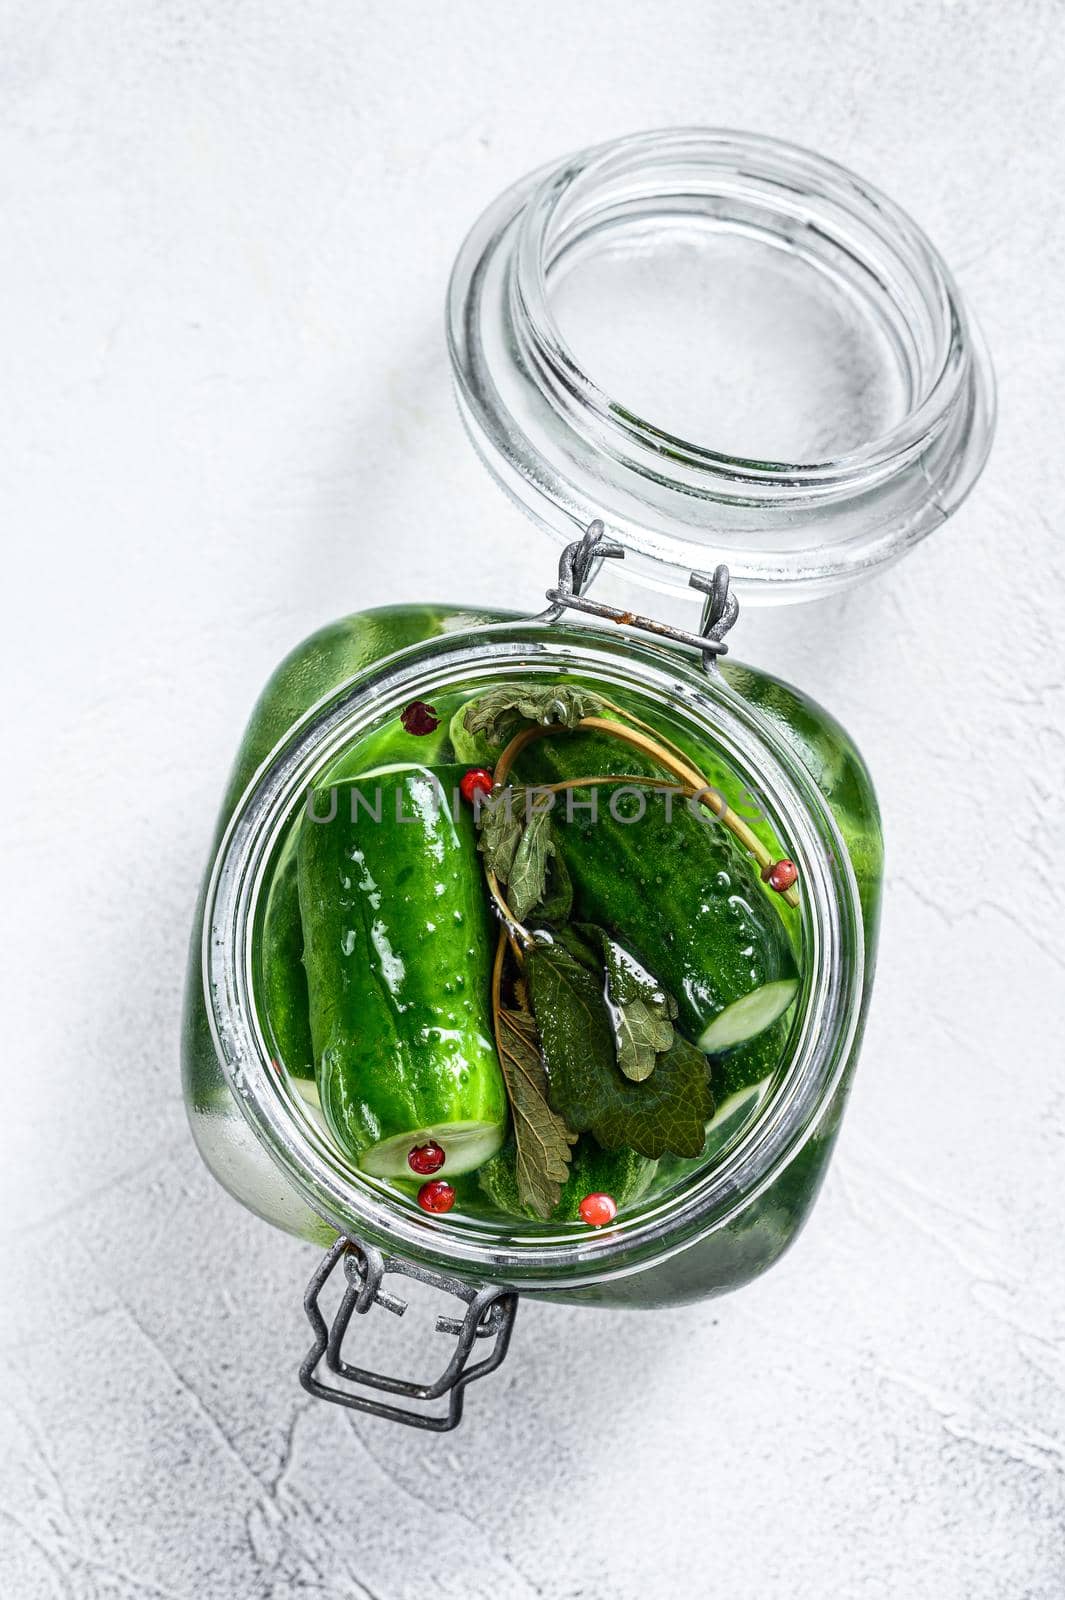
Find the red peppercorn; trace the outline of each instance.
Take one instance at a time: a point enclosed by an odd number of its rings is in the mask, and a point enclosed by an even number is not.
[[[469,804],[473,805],[477,794],[487,795],[491,792],[494,780],[491,772],[483,768],[471,768],[465,773],[460,781],[460,790],[463,797]]]
[[[401,723],[407,733],[417,736],[424,736],[434,732],[439,725],[440,720],[436,713],[436,708],[416,699],[406,707],[401,714]]]
[[[453,1207],[456,1197],[454,1188],[444,1180],[435,1180],[423,1184],[418,1192],[417,1199],[423,1210],[432,1213],[446,1213]]]
[[[412,1148],[408,1155],[408,1163],[412,1171],[418,1175],[427,1177],[437,1172],[444,1166],[446,1158],[444,1149],[435,1142],[430,1141],[423,1145]]]
[[[782,859],[765,868],[762,873],[762,878],[775,892],[784,893],[796,883],[798,876],[798,871],[793,861],[786,859]]]
[[[613,1221],[617,1214],[617,1203],[610,1195],[602,1193],[592,1193],[584,1197],[579,1204],[579,1216],[590,1227],[599,1228]]]

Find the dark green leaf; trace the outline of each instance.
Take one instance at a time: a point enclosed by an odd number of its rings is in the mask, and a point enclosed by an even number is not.
[[[583,717],[601,715],[605,708],[601,697],[589,691],[566,685],[536,685],[506,686],[490,691],[469,704],[464,712],[463,723],[467,731],[473,734],[483,733],[490,744],[502,746],[508,742],[522,722],[573,729]]]
[[[607,997],[611,1004],[619,1068],[625,1077],[638,1083],[646,1080],[655,1068],[657,1056],[671,1047],[674,1035],[673,1020],[677,1013],[676,1002],[629,952],[601,928],[583,923],[579,928],[582,937],[599,951],[606,965]]]
[[[713,1112],[713,1099],[710,1088],[706,1057],[680,1034],[676,1033],[668,1051],[658,1056],[653,1074],[645,1083],[633,1083],[619,1077],[622,1087],[593,1130],[600,1142],[609,1149],[625,1143],[645,1155],[662,1155],[666,1150],[685,1157],[699,1156],[705,1143],[705,1125]]]
[[[673,1041],[674,1031],[672,1023],[655,1012],[641,999],[636,999],[616,1008],[615,1025],[618,1066],[625,1077],[635,1082],[643,1082],[654,1072],[658,1055],[669,1048]]]
[[[604,1094],[602,1085],[618,1075],[616,1071],[614,1038],[604,998],[602,973],[580,963],[561,944],[537,944],[526,953],[526,972],[549,1082],[549,1099],[571,1128],[582,1132],[592,1128]]]
[[[524,921],[534,909],[547,922],[567,918],[572,908],[572,888],[568,873],[556,849],[550,810],[536,792],[519,786],[505,787],[482,800],[478,806],[479,846],[487,866],[507,888],[508,903],[516,920]]]
[[[548,924],[564,924],[573,912],[573,890],[571,878],[562,856],[556,850],[551,853],[548,861],[547,882],[545,891],[536,909],[537,919]]]
[[[559,944],[534,946],[526,957],[527,974],[548,1077],[550,1103],[572,1130],[591,1131],[605,1148],[625,1146],[654,1159],[669,1151],[682,1156],[697,1156],[702,1149],[712,1105],[706,1058],[676,1033],[670,1048],[658,1057],[653,1075],[644,1082],[629,1081],[618,1068],[614,1033],[604,993],[604,974],[589,968]]]
[[[525,818],[525,801],[524,790],[517,788],[506,788],[482,799],[476,809],[480,834],[478,848],[483,853],[487,867],[503,882],[508,881],[516,853],[522,837]]]
[[[539,1217],[546,1220],[559,1204],[562,1186],[567,1178],[572,1146],[577,1137],[548,1105],[546,1075],[540,1052],[535,1020],[525,1011],[500,1009],[497,1019],[497,1037],[500,1059],[511,1108],[516,1153],[515,1168],[519,1200]]]
[[[555,847],[552,836],[550,814],[545,810],[534,810],[526,824],[514,854],[509,874],[506,879],[509,904],[513,915],[522,922],[541,899],[545,891],[549,856],[554,854]]]

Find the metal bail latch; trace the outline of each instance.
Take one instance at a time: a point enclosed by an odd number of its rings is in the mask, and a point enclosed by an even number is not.
[[[623,559],[625,552],[619,543],[607,538],[604,523],[598,519],[590,523],[582,538],[566,546],[559,561],[557,586],[547,591],[549,609],[541,616],[544,622],[556,622],[568,608],[691,646],[699,651],[706,671],[715,670],[717,658],[728,651],[724,638],[737,620],[739,610],[738,601],[730,589],[730,576],[728,566],[720,563],[711,575],[696,571],[690,573],[689,586],[706,594],[698,633],[589,599],[586,593],[605,558]]]
[[[316,1340],[300,1368],[300,1383],[313,1396],[392,1421],[431,1431],[444,1432],[455,1428],[461,1420],[466,1385],[496,1369],[505,1358],[517,1309],[517,1292],[494,1286],[473,1286],[396,1257],[386,1256],[373,1247],[341,1235],[316,1269],[303,1299]],[[463,1317],[437,1316],[435,1331],[456,1337],[456,1348],[441,1377],[429,1385],[390,1377],[351,1364],[343,1359],[342,1346],[353,1314],[365,1315],[376,1304],[400,1317],[408,1310],[406,1302],[382,1288],[382,1281],[387,1274],[410,1278],[455,1296],[467,1306]],[[318,1379],[316,1373],[323,1356],[328,1370],[347,1383],[426,1403],[448,1396],[447,1412],[427,1413],[392,1404]],[[343,1297],[330,1326],[320,1308],[319,1298],[333,1272],[342,1261],[345,1284]],[[478,1340],[494,1340],[488,1355],[471,1365],[466,1364]]]

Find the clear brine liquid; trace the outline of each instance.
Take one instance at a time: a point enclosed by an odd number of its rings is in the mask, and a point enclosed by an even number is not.
[[[354,1165],[335,1140],[321,1107],[309,1037],[308,1000],[297,927],[293,922],[295,854],[301,828],[308,826],[306,807],[301,805],[277,847],[257,918],[260,959],[255,968],[260,1017],[275,1065],[293,1095],[355,1174]],[[642,1207],[694,1179],[721,1160],[750,1126],[788,1057],[788,1035],[795,1008],[793,1004],[755,1052],[756,1066],[730,1073],[729,1052],[710,1060],[715,1102],[701,1155],[689,1159],[666,1153],[658,1162],[648,1184],[627,1209]],[[481,696],[495,684],[479,680],[475,686],[457,688],[431,696],[438,726],[425,734],[407,732],[398,714],[362,734],[315,780],[317,792],[371,774],[360,790],[368,807],[395,803],[385,767],[415,763],[433,767],[454,762],[457,757],[448,732],[453,713],[474,695]],[[743,782],[718,749],[695,738],[681,716],[648,705],[641,697],[613,689],[610,698],[624,711],[638,717],[682,750],[775,857],[788,854],[756,790]],[[499,1210],[483,1190],[476,1171],[453,1178],[444,1170],[439,1175],[452,1183],[457,1193],[452,1218],[471,1217],[518,1234],[542,1231],[557,1234],[561,1226],[584,1230],[582,1222],[544,1222]],[[412,1203],[420,1182],[412,1173],[410,1180],[390,1179],[387,1188]],[[765,894],[752,858],[749,881],[736,887],[739,894]],[[781,910],[793,947],[798,939],[799,913]],[[617,743],[617,775],[634,772],[624,746]],[[641,864],[642,892],[653,893],[656,877],[649,864]],[[357,1179],[379,1190],[382,1181],[357,1172]],[[444,800],[449,806],[465,804],[455,793]],[[470,867],[483,877],[480,855]],[[722,825],[703,812],[710,830]],[[431,939],[424,948],[431,962]],[[515,681],[500,675],[499,685]],[[649,792],[649,804],[662,798]]]

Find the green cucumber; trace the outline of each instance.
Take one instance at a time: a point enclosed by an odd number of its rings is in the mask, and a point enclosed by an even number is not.
[[[410,1178],[407,1156],[413,1146],[433,1141],[445,1149],[444,1177],[473,1171],[497,1151],[507,1134],[507,1098],[493,1038],[489,998],[494,928],[486,903],[471,811],[452,802],[462,768],[397,765],[315,794],[314,815],[331,821],[302,821],[297,851],[299,892],[316,1074],[323,1112],[335,1138],[362,1170],[381,1178]]]
[[[499,748],[491,744],[483,733],[470,733],[465,726],[464,719],[471,701],[463,701],[451,716],[448,733],[455,760],[467,767],[474,766],[492,769],[499,754]]]
[[[607,1151],[589,1134],[583,1134],[573,1149],[568,1178],[563,1186],[559,1204],[551,1214],[551,1221],[574,1221],[578,1219],[580,1201],[590,1193],[605,1193],[612,1196],[621,1210],[637,1201],[649,1189],[659,1163],[626,1147]],[[508,1140],[504,1147],[483,1166],[478,1175],[479,1188],[497,1210],[513,1216],[533,1217],[534,1213],[522,1204],[518,1194],[514,1140]]]
[[[303,962],[303,930],[299,903],[296,846],[300,824],[296,823],[283,847],[271,882],[262,930],[262,985],[265,1014],[277,1058],[293,1078],[313,1083],[315,1072],[306,977]],[[397,723],[389,725],[363,744],[357,776],[367,777],[412,765],[402,747],[414,741]],[[322,789],[351,777],[351,755],[339,760],[322,780]],[[440,732],[429,735],[430,757],[443,745],[446,736],[442,726]],[[368,762],[374,762],[370,774],[365,771]]]
[[[522,753],[514,767],[514,782],[552,784],[572,777],[633,771],[633,784],[578,790],[556,797],[553,813],[557,844],[573,883],[581,917],[608,928],[679,1002],[681,1028],[707,1054],[720,1053],[768,1029],[791,1004],[799,987],[795,961],[780,910],[763,888],[754,865],[732,834],[704,808],[696,816],[682,796],[651,789],[640,790],[646,807],[639,817],[639,776],[662,775],[606,734],[584,731],[538,740]]]

